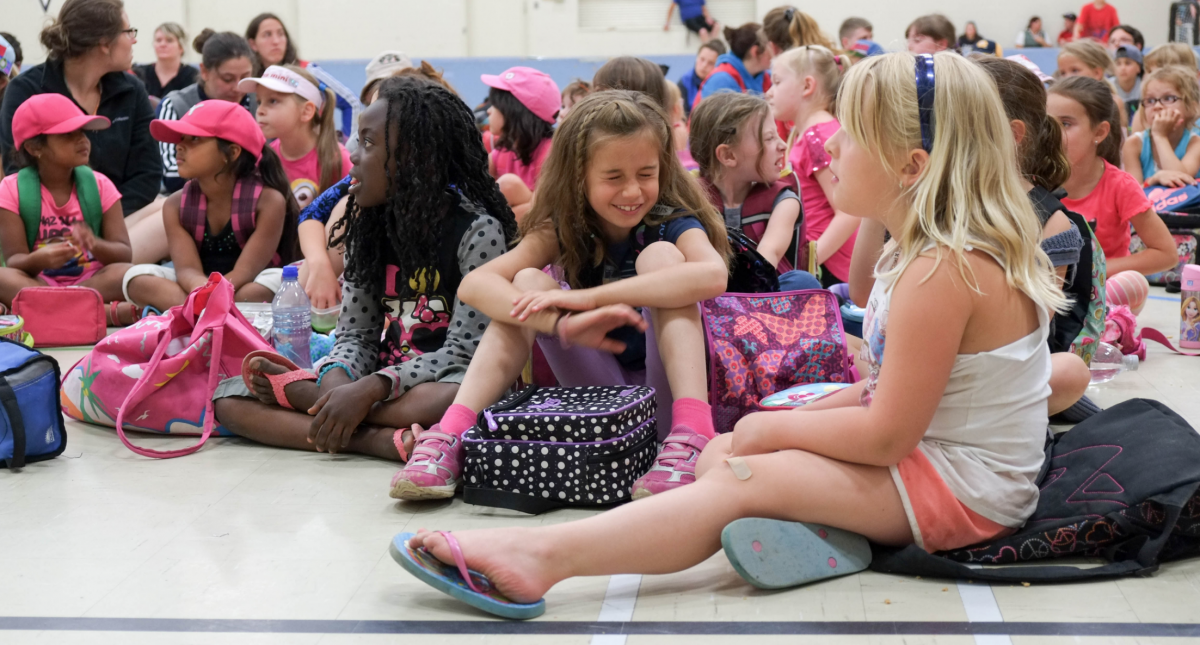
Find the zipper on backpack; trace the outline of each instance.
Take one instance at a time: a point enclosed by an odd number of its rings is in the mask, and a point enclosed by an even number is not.
[[[647,444],[653,443],[656,439],[656,433],[651,432],[644,439],[640,440],[633,445],[617,453],[609,455],[602,455],[588,456],[585,463],[589,465],[594,465],[622,459],[645,448]],[[637,429],[639,430],[647,424],[644,424]]]

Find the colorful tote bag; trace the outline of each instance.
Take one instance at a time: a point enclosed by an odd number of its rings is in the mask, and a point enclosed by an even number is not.
[[[224,434],[214,421],[212,396],[218,383],[229,376],[240,374],[243,359],[250,351],[273,349],[234,306],[234,286],[216,272],[206,285],[192,292],[185,304],[168,310],[165,314],[146,318],[105,338],[86,356],[73,366],[64,379],[60,397],[65,414],[86,423],[115,427],[123,443],[138,455],[159,458],[179,457],[197,451],[212,433]],[[198,443],[187,448],[167,451],[150,450],[133,445],[126,436],[125,429],[146,432],[202,436]]]
[[[743,415],[760,410],[759,401],[775,393],[797,385],[811,383],[854,383],[853,362],[848,352],[836,295],[826,290],[803,290],[766,294],[727,293],[701,304],[709,355],[709,393],[717,432],[729,432]]]

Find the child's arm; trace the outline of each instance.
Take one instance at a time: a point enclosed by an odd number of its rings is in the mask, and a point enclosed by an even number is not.
[[[1176,267],[1179,261],[1177,249],[1173,238],[1164,222],[1151,208],[1129,220],[1135,231],[1146,246],[1146,249],[1128,256],[1119,258],[1111,258],[1107,260],[1107,269],[1109,276],[1128,270],[1134,270],[1149,275]]]
[[[60,268],[77,255],[77,250],[69,244],[63,243],[49,244],[31,253],[28,247],[26,233],[23,221],[17,213],[0,208],[0,244],[8,267],[22,271],[34,278],[43,271]]]
[[[318,219],[309,219],[300,223],[298,227],[299,244],[308,270],[308,280],[305,286],[313,307],[317,309],[326,309],[339,303],[340,289],[337,276],[334,271],[328,251],[326,231],[325,225]]]
[[[1150,125],[1149,134],[1158,162],[1158,167],[1162,170],[1170,170],[1182,172],[1194,177],[1200,169],[1200,137],[1191,137],[1183,158],[1177,157],[1169,138],[1171,131],[1183,124],[1184,117],[1176,108],[1170,108],[1158,114]],[[1141,181],[1139,175],[1133,175]]]
[[[103,215],[101,230],[101,237],[97,238],[89,227],[85,224],[77,222],[73,229],[73,237],[77,245],[90,253],[99,262],[105,265],[130,262],[132,257],[131,247],[120,201],[116,201]]]
[[[884,246],[886,229],[883,224],[875,220],[863,219],[860,224],[851,260],[849,279],[850,298],[858,307],[865,307],[875,282],[874,271]]]
[[[197,244],[191,232],[184,229],[179,218],[179,212],[182,193],[176,192],[165,200],[163,207],[163,221],[171,259],[175,267],[177,283],[186,294],[206,284],[208,277],[204,272]]]
[[[833,219],[817,241],[817,264],[822,264],[835,254],[850,238],[859,226],[860,218],[843,213],[835,208],[835,214]],[[830,197],[833,191],[832,182],[833,176],[831,171],[826,166],[814,174],[831,206],[833,203]]]
[[[1121,156],[1124,169],[1140,184],[1146,181],[1143,171],[1140,158],[1142,146],[1142,136],[1147,136],[1144,134],[1140,136],[1135,134],[1127,138],[1122,146]]]
[[[277,251],[282,235],[285,221],[286,201],[283,195],[274,189],[264,188],[258,202],[255,229],[243,248],[233,269],[225,277],[232,284],[236,290],[253,281],[266,268]]]
[[[787,251],[793,238],[796,222],[800,213],[800,202],[798,198],[789,197],[779,202],[773,210],[761,239],[758,245],[757,250],[771,265],[777,267],[780,260]]]

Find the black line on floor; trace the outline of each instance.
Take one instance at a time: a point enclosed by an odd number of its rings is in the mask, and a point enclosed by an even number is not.
[[[287,620],[51,617],[0,617],[0,630],[201,633],[417,634],[468,635],[885,635],[992,635],[1039,636],[1177,637],[1200,637],[1200,624],[1176,623],[951,622],[889,621],[798,621],[790,622],[752,621],[730,622],[649,621],[617,622],[552,621],[514,622],[474,620],[414,621],[394,620]]]

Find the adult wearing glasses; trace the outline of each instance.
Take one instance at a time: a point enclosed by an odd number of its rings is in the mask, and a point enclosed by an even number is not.
[[[56,19],[41,31],[40,40],[48,53],[47,62],[28,68],[11,82],[0,106],[0,149],[6,173],[16,172],[13,144],[12,121],[16,109],[32,95],[56,92],[70,98],[87,114],[107,117],[112,122],[109,129],[86,132],[92,144],[89,166],[112,180],[122,196],[123,213],[128,217],[155,201],[161,181],[162,167],[157,146],[148,129],[154,115],[144,85],[128,72],[132,65],[132,47],[137,41],[137,29],[131,27],[122,0],[65,0]]]

